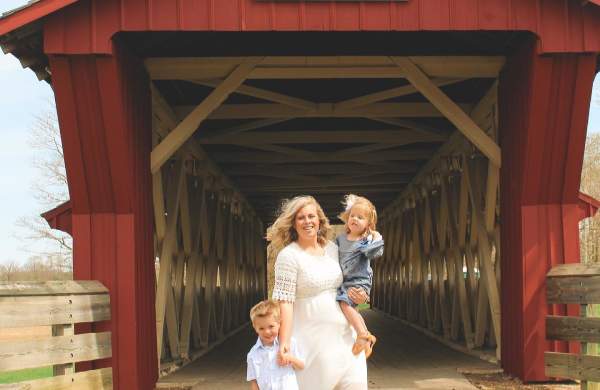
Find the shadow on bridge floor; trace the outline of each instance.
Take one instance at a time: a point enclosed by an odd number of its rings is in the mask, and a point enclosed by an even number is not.
[[[463,369],[474,369],[478,370],[497,369],[498,366],[453,350],[392,318],[387,317],[379,312],[368,310],[362,312],[372,333],[379,338],[373,354],[369,361],[369,389],[428,389],[432,390],[455,389],[476,389],[456,370]],[[245,381],[246,369],[245,358],[248,351],[255,342],[256,336],[249,326],[238,333],[209,353],[178,371],[161,378],[157,386],[160,388],[206,390],[211,389],[246,390],[250,387]]]

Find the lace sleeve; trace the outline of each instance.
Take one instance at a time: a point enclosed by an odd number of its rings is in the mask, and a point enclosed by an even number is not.
[[[272,299],[281,301],[294,302],[296,293],[297,271],[297,264],[295,258],[289,253],[282,251],[277,257],[274,268],[275,272],[275,280],[274,289],[272,295]]]

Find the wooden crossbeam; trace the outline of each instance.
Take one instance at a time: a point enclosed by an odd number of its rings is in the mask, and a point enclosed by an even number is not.
[[[292,156],[305,159],[309,161],[314,157],[313,153],[305,150],[277,145],[269,144],[255,144],[243,145],[252,149],[256,149],[266,151],[279,153],[283,155]]]
[[[344,194],[351,190],[352,191],[364,194],[383,193],[397,193],[402,190],[405,186],[390,187],[392,186],[380,187],[367,187],[358,185],[356,186],[345,186],[341,188],[314,187],[306,186],[292,187],[285,189],[277,187],[271,188],[260,187],[248,188],[244,191],[248,196],[259,195],[259,194],[264,196],[265,193],[271,193],[275,194],[279,193],[281,197],[288,197],[297,195],[299,193],[322,194],[330,194],[330,193],[343,195]]]
[[[399,184],[405,184],[409,182],[411,177],[410,175],[392,174],[374,176],[357,181],[346,175],[327,179],[319,178],[311,180],[297,179],[291,178],[287,180],[273,180],[269,179],[257,180],[253,178],[239,178],[237,182],[240,188],[248,188],[252,186],[259,186],[263,188],[279,188],[283,189],[289,187],[295,188],[303,185],[310,186],[318,186],[331,187],[363,185]]]
[[[207,154],[197,142],[193,138],[183,145],[186,152],[193,156],[196,159],[203,162],[207,171],[219,178],[220,184],[226,188],[231,190],[236,193],[241,202],[247,206],[248,211],[252,214],[252,206],[246,201],[244,196],[239,192],[234,184],[223,174],[221,170]],[[152,85],[153,112],[160,117],[160,120],[166,125],[172,126],[177,123],[175,115],[170,107],[157,89]],[[167,137],[168,131],[164,131],[163,136]]]
[[[183,163],[179,160],[174,169],[174,173],[171,178],[169,186],[172,190],[168,197],[167,204],[166,233],[162,245],[160,257],[160,269],[157,287],[156,298],[156,306],[157,346],[159,359],[161,355],[164,330],[165,313],[167,306],[167,300],[172,291],[171,286],[171,268],[174,249],[176,245],[177,223],[179,211],[180,198],[183,187],[185,173],[183,167]]]
[[[226,128],[210,134],[200,134],[198,138],[201,141],[210,140],[214,138],[227,137],[231,137],[235,135],[256,129],[266,127],[293,119],[294,118],[276,118],[274,119],[263,119],[252,121],[248,123],[244,123],[240,125],[235,126]]]
[[[316,103],[306,100],[275,92],[247,85],[240,85],[235,92],[236,93],[266,100],[306,110],[314,110],[318,107]],[[216,87],[221,84],[223,80],[197,80],[193,83],[212,87]]]
[[[241,64],[251,64],[260,63],[260,67],[253,71],[249,78],[307,78],[326,77],[330,78],[351,77],[403,77],[402,72],[394,68],[394,63],[386,56],[329,56],[307,57],[300,56],[288,57],[192,57],[150,58],[145,60],[145,65],[152,79],[181,80],[217,79],[226,77],[235,67]],[[496,78],[505,62],[505,58],[498,56],[412,56],[408,58],[422,68],[430,77],[464,78],[485,77]]]
[[[336,109],[341,109],[341,110],[354,108],[398,97],[414,94],[420,92],[412,85],[405,85],[398,87],[389,89],[373,93],[342,101],[335,104]],[[439,86],[449,85],[463,81],[465,79],[435,79],[431,81],[436,85]]]
[[[397,126],[402,129],[407,129],[424,135],[435,136],[440,136],[441,134],[440,130],[436,128],[421,122],[417,122],[413,120],[408,119],[394,118],[368,117],[368,119],[379,122],[395,126]]]
[[[209,139],[200,140],[200,144],[234,144],[239,145],[274,144],[312,144],[316,143],[320,144],[327,143],[384,143],[401,145],[419,142],[444,142],[447,138],[441,135],[419,134],[410,131],[392,130],[380,130],[358,131],[349,130],[345,131],[338,130],[334,131],[318,130],[265,132],[254,131],[232,136],[216,136]]]
[[[474,185],[472,180],[469,166],[465,159],[464,164],[463,174],[467,175],[467,182],[472,209],[473,223],[476,224],[480,233],[478,242],[479,246],[479,257],[482,276],[482,280],[485,285],[490,307],[492,322],[497,344],[497,354],[499,355],[501,340],[501,316],[500,297],[494,268],[491,257],[491,246],[485,223],[485,218],[482,211],[479,197],[475,193],[473,189]]]
[[[312,163],[323,162],[344,162],[342,161],[362,163],[374,161],[403,161],[426,160],[435,152],[430,148],[413,149],[398,151],[384,151],[377,153],[356,156],[346,155],[336,155],[326,152],[313,152],[313,156],[309,159],[297,156],[287,156],[279,154],[268,154],[256,152],[220,153],[214,156],[217,162],[232,163],[240,162],[263,163],[287,163],[308,162]]]
[[[240,65],[206,98],[185,117],[168,135],[161,143],[154,148],[151,154],[151,169],[152,173],[156,172],[183,144],[197,129],[200,124],[236,89],[241,85],[256,64],[252,63]]]
[[[464,136],[481,150],[484,155],[490,159],[497,167],[501,167],[501,153],[500,149],[493,139],[488,136],[470,117],[437,86],[426,75],[416,64],[409,59],[398,57],[393,57],[393,59],[404,71],[408,80],[436,107],[451,121]]]
[[[434,118],[445,117],[432,103],[376,103],[354,109],[342,110],[335,109],[334,105],[330,103],[319,103],[316,110],[305,110],[280,104],[226,104],[214,109],[208,118],[212,120],[233,119],[272,118],[288,119],[293,118],[310,118],[331,117],[335,118],[376,117],[402,117],[417,118],[421,117]],[[175,106],[174,110],[179,118],[190,118],[190,113],[194,112],[201,106]],[[186,127],[186,134],[190,135],[198,128],[193,126],[198,121],[194,120],[191,124]],[[470,104],[459,104],[460,108],[465,111],[470,111],[472,107]]]
[[[457,129],[449,138],[422,167],[417,173],[405,191],[393,202],[387,206],[386,211],[381,215],[390,215],[392,209],[403,202],[406,198],[412,194],[414,190],[423,184],[423,180],[433,171],[438,168],[441,161],[448,156],[453,154],[457,150],[464,149],[466,142],[465,137]],[[472,111],[475,114],[482,112],[489,108],[490,103],[497,94],[497,83],[494,83],[483,98],[480,100]]]
[[[354,163],[333,163],[314,165],[301,164],[267,165],[255,164],[251,165],[247,164],[223,165],[223,168],[230,177],[239,176],[256,175],[267,176],[276,175],[275,177],[286,175],[285,177],[292,177],[296,175],[310,175],[314,177],[326,175],[341,175],[351,172],[351,176],[362,175],[370,175],[386,173],[396,173],[400,174],[407,173],[413,173],[418,170],[419,164],[408,161],[396,163],[390,162],[384,165],[370,166]]]

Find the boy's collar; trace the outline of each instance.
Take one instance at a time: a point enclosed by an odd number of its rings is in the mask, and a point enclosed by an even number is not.
[[[273,345],[269,346],[265,346],[262,342],[261,338],[259,336],[256,344],[259,348],[263,348],[265,349],[269,347],[278,346],[279,344],[278,337],[276,337],[273,343]]]

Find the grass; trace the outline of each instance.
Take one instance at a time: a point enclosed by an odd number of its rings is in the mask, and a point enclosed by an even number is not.
[[[359,311],[363,310],[368,309],[370,308],[370,304],[368,303],[363,303],[365,304],[360,304],[357,306],[357,310]]]
[[[50,377],[53,376],[53,369],[51,365],[47,367],[43,367],[27,369],[12,371],[4,372],[0,372],[0,384],[6,384],[26,381]]]

